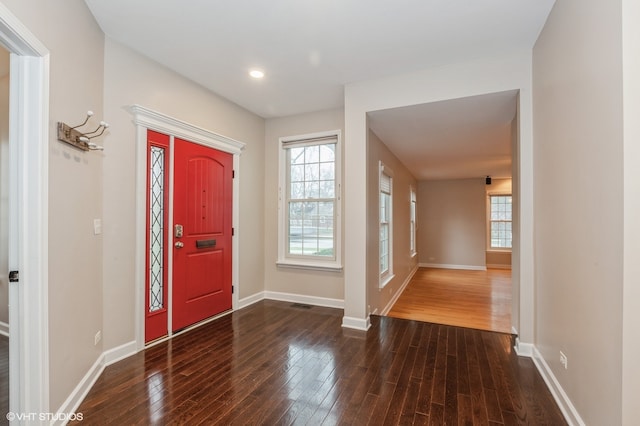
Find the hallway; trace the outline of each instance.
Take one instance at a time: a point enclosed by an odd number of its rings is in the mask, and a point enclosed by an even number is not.
[[[491,269],[484,271],[420,268],[387,315],[391,317],[409,319],[454,326],[506,333],[511,333],[511,270]]]

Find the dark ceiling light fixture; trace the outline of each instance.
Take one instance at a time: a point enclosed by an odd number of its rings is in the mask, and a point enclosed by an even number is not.
[[[492,183],[492,178],[490,176],[486,176],[485,180],[485,184],[487,185],[491,185]]]

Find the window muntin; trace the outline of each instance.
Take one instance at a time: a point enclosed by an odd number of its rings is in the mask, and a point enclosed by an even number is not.
[[[490,210],[490,225],[489,223],[490,241],[489,248],[497,250],[510,250],[512,247],[512,195],[489,195]]]
[[[281,139],[281,192],[279,252],[278,264],[282,266],[309,266],[334,269],[340,268],[340,225],[339,220],[340,204],[340,162],[339,131],[324,134]]]

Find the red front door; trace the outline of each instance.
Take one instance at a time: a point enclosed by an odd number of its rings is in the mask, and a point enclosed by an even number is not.
[[[174,146],[174,189],[173,212],[173,273],[172,328],[175,331],[232,308],[232,173],[233,155],[175,138]]]

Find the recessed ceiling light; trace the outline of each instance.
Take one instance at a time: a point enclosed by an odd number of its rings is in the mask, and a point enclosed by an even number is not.
[[[256,69],[249,71],[249,75],[253,78],[258,79],[260,79],[264,77],[264,72]]]

